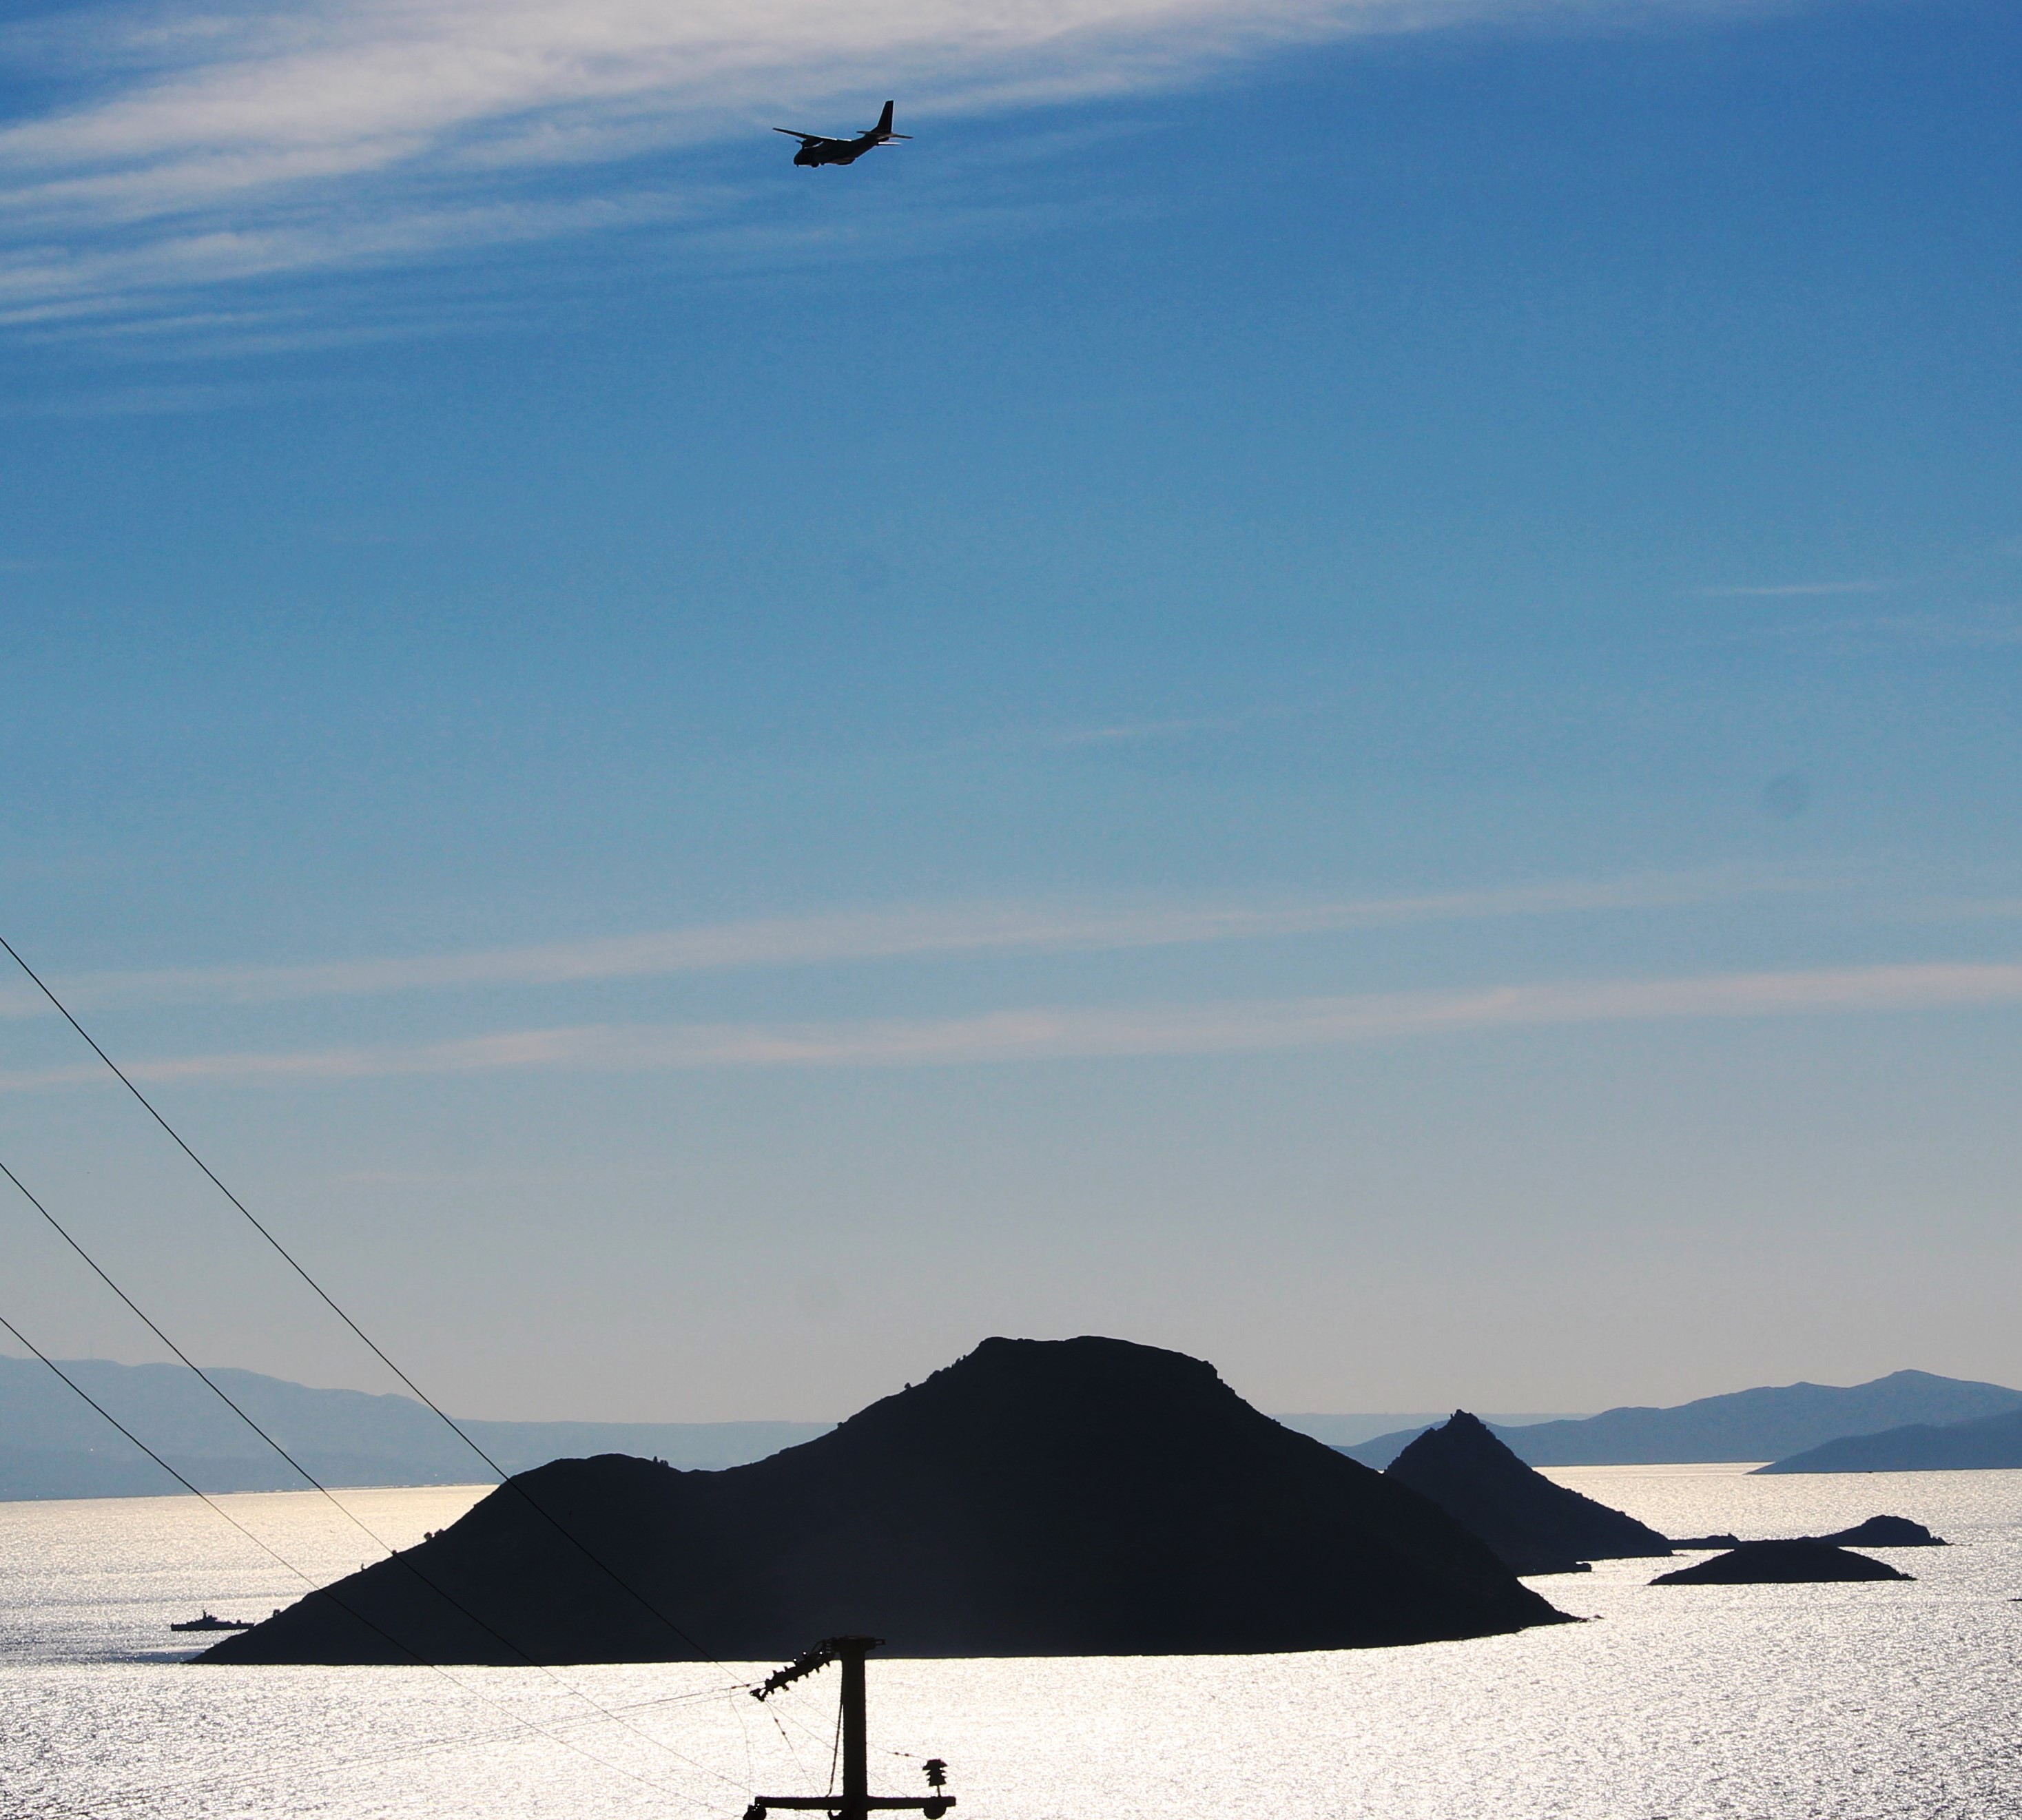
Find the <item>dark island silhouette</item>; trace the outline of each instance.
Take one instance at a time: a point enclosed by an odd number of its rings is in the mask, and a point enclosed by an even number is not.
[[[1412,1441],[1386,1469],[1385,1475],[1423,1494],[1489,1545],[1511,1570],[1521,1576],[1577,1571],[1593,1559],[1670,1556],[1673,1548],[1668,1540],[1633,1518],[1553,1482],[1525,1464],[1477,1417],[1458,1410],[1446,1423]]]
[[[1839,1546],[1903,1548],[1949,1545],[1925,1526],[1900,1516],[1878,1515],[1855,1526],[1827,1535],[1787,1539]],[[1673,1548],[1731,1549],[1743,1545],[1739,1536],[1725,1533],[1695,1537],[1673,1539]]]
[[[1659,1576],[1649,1583],[1653,1585],[1775,1584],[1838,1581],[1907,1581],[1913,1577],[1889,1564],[1821,1541],[1798,1539],[1744,1543],[1725,1553]]]
[[[2022,1410],[1966,1421],[1912,1423],[1878,1432],[1850,1435],[1832,1440],[1757,1469],[1764,1473],[1911,1472],[1918,1471],[2022,1468]]]
[[[198,1659],[232,1663],[564,1662],[787,1658],[823,1636],[867,1633],[885,1639],[887,1654],[923,1656],[1262,1652],[1341,1648],[1475,1637],[1569,1620],[1513,1576],[1490,1548],[1424,1497],[1254,1411],[1198,1359],[1115,1340],[1089,1337],[1052,1343],[995,1338],[922,1384],[872,1405],[826,1435],[758,1462],[716,1472],[688,1472],[619,1455],[550,1463],[493,1494],[435,1538],[309,1596]],[[583,1543],[625,1583],[600,1572],[568,1537]]]
[[[1823,1536],[1805,1539],[1839,1546],[1901,1547],[1948,1546],[1926,1526],[1907,1519],[1889,1515],[1878,1515],[1850,1528]]]

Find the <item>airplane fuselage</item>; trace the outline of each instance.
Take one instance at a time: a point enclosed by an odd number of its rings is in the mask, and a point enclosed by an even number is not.
[[[807,169],[830,165],[848,166],[870,151],[911,136],[896,133],[892,127],[894,102],[888,100],[875,126],[856,137],[834,137],[779,126],[772,129],[801,141],[793,161],[795,165]]]
[[[796,165],[811,168],[827,165],[848,165],[879,144],[879,136],[874,131],[847,140],[834,140],[805,144],[795,155],[793,161]]]

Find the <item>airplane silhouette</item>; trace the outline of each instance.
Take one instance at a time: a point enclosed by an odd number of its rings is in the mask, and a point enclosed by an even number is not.
[[[798,139],[802,144],[792,160],[796,166],[813,168],[825,165],[849,165],[867,151],[900,140],[909,140],[911,137],[892,131],[894,103],[888,99],[876,126],[851,138],[838,138],[777,128],[772,130]]]

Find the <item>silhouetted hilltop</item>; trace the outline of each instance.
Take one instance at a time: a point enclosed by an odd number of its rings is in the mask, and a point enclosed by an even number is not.
[[[1566,1572],[1595,1559],[1669,1556],[1671,1545],[1657,1533],[1626,1515],[1552,1482],[1524,1463],[1481,1421],[1465,1411],[1456,1411],[1447,1422],[1414,1439],[1387,1468],[1386,1475],[1418,1490],[1484,1541],[1519,1575]]]
[[[341,1486],[468,1483],[488,1478],[481,1462],[419,1402],[405,1396],[312,1388],[234,1368],[215,1367],[210,1374],[323,1483]],[[116,1432],[38,1362],[0,1355],[0,1501],[177,1494],[177,1482]],[[182,1366],[64,1361],[64,1370],[98,1401],[208,1492],[298,1489],[302,1482]],[[724,1467],[757,1459],[826,1431],[820,1423],[621,1424],[470,1421],[461,1424],[507,1472],[519,1472],[564,1455],[623,1450],[687,1467]]]
[[[2022,1468],[2022,1410],[1969,1421],[1939,1424],[1922,1422],[1834,1440],[1757,1468],[1762,1473],[1890,1472]]]
[[[2022,1391],[1905,1370],[1852,1388],[1802,1384],[1732,1392],[1669,1408],[1622,1407],[1588,1418],[1494,1429],[1523,1461],[1538,1466],[1683,1463],[1716,1461],[1775,1461],[1843,1436],[1871,1434],[1911,1423],[1958,1423],[2022,1410]],[[1343,1449],[1351,1457],[1380,1468],[1385,1467],[1419,1432],[1407,1429]],[[1790,1464],[1779,1470],[1863,1469],[1800,1468]]]
[[[1888,1564],[1820,1541],[1802,1539],[1744,1543],[1728,1552],[1655,1577],[1651,1585],[1725,1585],[1907,1580],[1912,1577]]]
[[[1266,1412],[1283,1425],[1316,1439],[1336,1449],[1348,1451],[1378,1439],[1398,1435],[1411,1438],[1439,1424],[1444,1418],[1440,1412],[1374,1413],[1273,1413]],[[1557,1421],[1582,1419],[1583,1412],[1502,1413],[1484,1413],[1480,1418],[1495,1430]],[[1381,1462],[1363,1462],[1383,1467],[1389,1464],[1388,1457]]]
[[[1100,1337],[1046,1343],[998,1339],[819,1439],[765,1461],[716,1473],[686,1473],[618,1456],[553,1463],[524,1477],[524,1490],[712,1656],[733,1661],[783,1658],[824,1635],[868,1632],[900,1656],[1243,1652],[1331,1648],[1474,1636],[1564,1620],[1476,1539],[1425,1499],[1251,1410],[1202,1361]],[[417,1577],[422,1575],[528,1655],[547,1662],[681,1658],[698,1653],[589,1563],[510,1489],[502,1489],[420,1548],[350,1577],[207,1652],[206,1661],[390,1662],[410,1659],[338,1605],[339,1600],[431,1661],[503,1662],[523,1659]]]

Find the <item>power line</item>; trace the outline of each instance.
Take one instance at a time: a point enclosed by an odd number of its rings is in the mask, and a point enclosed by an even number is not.
[[[443,1676],[453,1687],[495,1708],[515,1723],[538,1732],[602,1767],[615,1771],[657,1793],[672,1795],[705,1808],[708,1802],[601,1758],[536,1721],[520,1720],[495,1701],[456,1680],[443,1665],[433,1661],[397,1638],[327,1588],[318,1588],[312,1577],[243,1524],[119,1421],[2,1313],[0,1326],[42,1362],[116,1431],[277,1563],[417,1664]]]
[[[400,1382],[480,1459],[502,1484],[630,1597],[703,1659],[720,1668],[726,1665],[593,1551],[509,1475],[378,1345],[210,1168],[77,1019],[56,994],[5,937],[0,935],[0,945],[74,1030],[178,1147],[316,1295]]]
[[[690,1759],[620,1719],[591,1696],[573,1687],[424,1574],[410,1559],[388,1543],[341,1501],[199,1366],[122,1289],[2,1160],[0,1171],[91,1270],[174,1355],[260,1439],[336,1510],[422,1585],[506,1649],[606,1717],[698,1770],[737,1787],[735,1780]]]
[[[515,1737],[530,1729],[539,1730],[536,1722],[516,1717],[498,1728],[462,1736],[423,1739],[377,1754],[289,1766],[287,1771],[246,1771],[177,1779],[178,1789],[196,1789],[221,1792],[259,1785],[279,1774],[334,1775],[353,1771],[382,1768],[400,1763],[472,1749]],[[726,1700],[749,1689],[746,1683],[624,1704],[613,1709],[622,1713],[640,1712],[669,1706]],[[93,1807],[158,1802],[160,1791],[154,1786],[132,1786],[108,1791],[93,1798]],[[577,1729],[602,1723],[597,1717],[582,1716],[549,1723],[551,1731]]]

